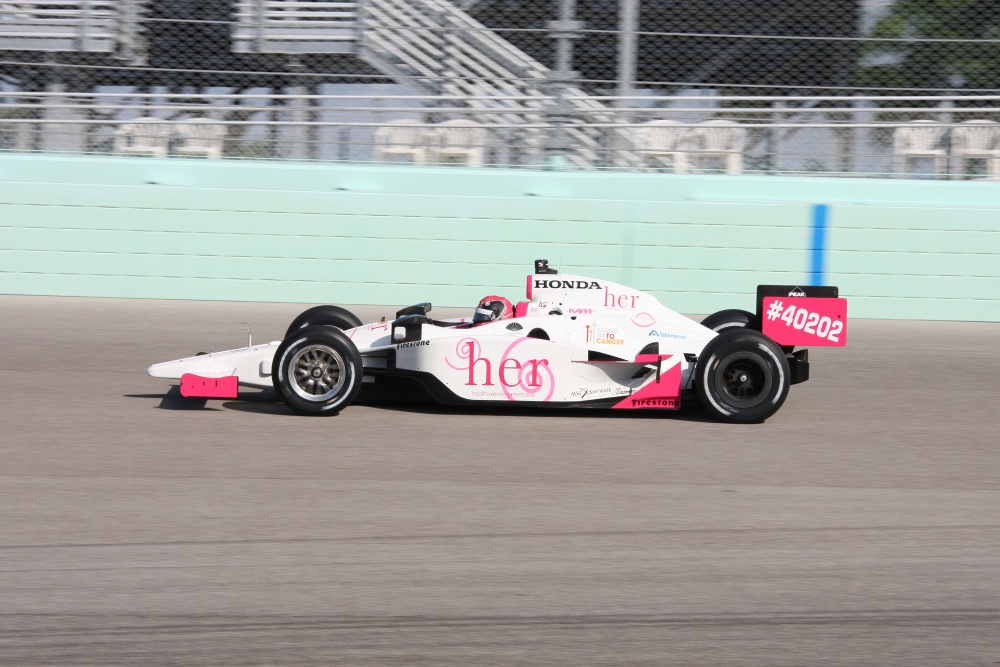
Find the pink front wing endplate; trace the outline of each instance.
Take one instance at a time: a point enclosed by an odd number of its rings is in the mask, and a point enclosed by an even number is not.
[[[230,376],[218,378],[208,378],[188,373],[181,376],[180,392],[182,396],[190,398],[238,398],[238,377]]]

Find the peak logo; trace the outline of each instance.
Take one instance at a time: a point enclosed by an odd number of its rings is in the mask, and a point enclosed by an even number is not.
[[[578,280],[574,281],[570,280],[561,280],[535,279],[534,283],[534,287],[540,289],[601,289],[600,284],[595,281],[590,281]]]
[[[803,291],[800,287],[796,287],[788,293],[788,297],[805,297],[807,296],[804,290]]]

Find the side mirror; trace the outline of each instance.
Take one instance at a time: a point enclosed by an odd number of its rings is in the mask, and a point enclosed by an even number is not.
[[[406,328],[402,326],[397,326],[393,328],[393,339],[398,341],[405,340],[407,335]]]

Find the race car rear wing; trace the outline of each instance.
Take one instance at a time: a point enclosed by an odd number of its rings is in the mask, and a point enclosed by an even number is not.
[[[770,285],[757,285],[757,299],[758,315],[761,315],[760,309],[762,299],[767,296],[786,297],[839,298],[839,288],[836,286],[814,286]]]
[[[780,345],[789,346],[845,346],[847,338],[847,300],[839,297],[839,287],[830,286],[758,285],[756,302],[757,316],[762,332]]]

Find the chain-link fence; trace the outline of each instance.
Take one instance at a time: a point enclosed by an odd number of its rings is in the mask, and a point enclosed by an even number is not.
[[[1000,1],[983,0],[356,0],[0,0],[0,150],[215,157],[681,172],[855,174],[941,178],[1000,178]]]

